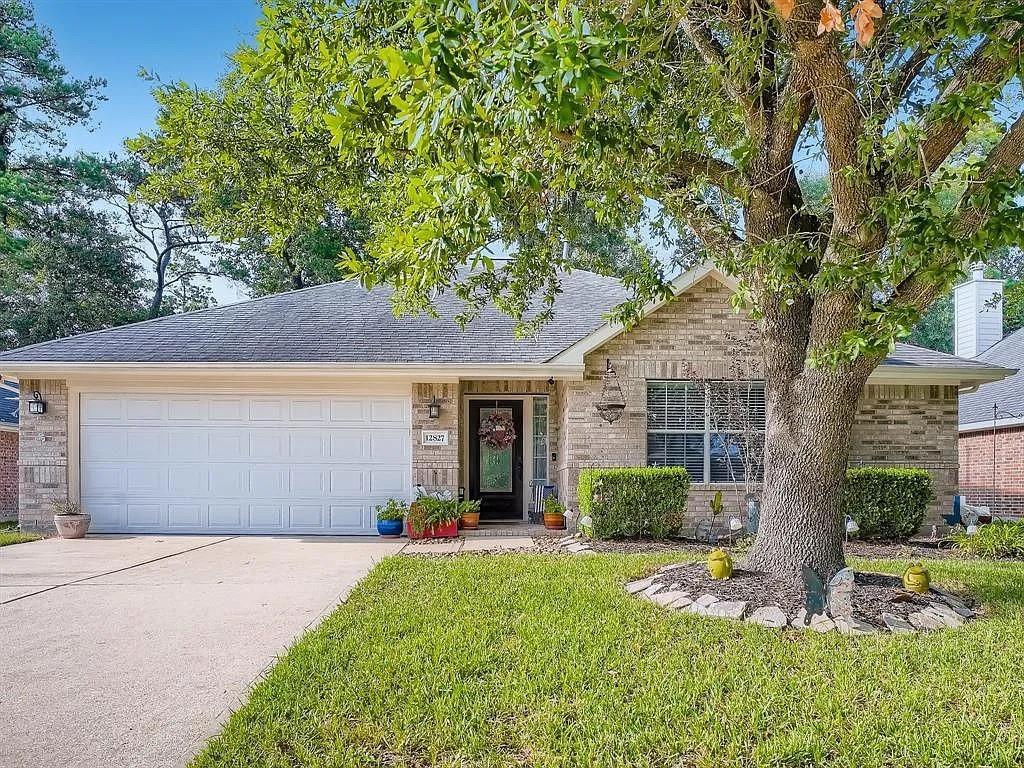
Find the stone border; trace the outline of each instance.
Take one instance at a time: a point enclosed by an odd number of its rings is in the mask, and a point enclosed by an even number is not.
[[[939,588],[933,587],[928,594],[929,602],[927,606],[910,614],[906,619],[891,613],[881,613],[882,627],[867,623],[850,616],[833,616],[827,613],[815,614],[808,619],[805,608],[789,617],[778,605],[767,605],[749,611],[749,602],[723,599],[712,592],[698,590],[699,594],[680,588],[681,584],[671,582],[671,571],[694,564],[682,563],[663,567],[653,575],[627,583],[624,588],[628,594],[650,601],[669,610],[749,623],[780,630],[790,629],[809,630],[820,633],[837,632],[844,635],[872,635],[881,633],[904,634],[957,628],[976,617],[978,613],[959,598]]]

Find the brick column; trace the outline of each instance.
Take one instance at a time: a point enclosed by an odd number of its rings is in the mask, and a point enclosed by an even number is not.
[[[22,529],[53,533],[51,505],[54,501],[68,499],[68,395],[66,382],[62,380],[21,380],[20,386],[19,519]],[[46,404],[46,412],[41,415],[28,414],[28,401],[32,399],[34,391],[38,391]]]
[[[412,412],[412,461],[413,485],[420,484],[429,492],[440,490],[457,491],[459,483],[459,464],[460,458],[459,387],[458,383],[418,383],[413,385]],[[422,446],[421,441],[422,430],[445,430],[449,432],[449,442],[447,446]],[[441,407],[440,419],[429,419],[428,408],[434,396]]]
[[[18,513],[18,452],[19,436],[17,431],[0,430],[0,521],[16,520]]]

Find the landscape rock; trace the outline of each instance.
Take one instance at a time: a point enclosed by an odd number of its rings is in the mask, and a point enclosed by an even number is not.
[[[928,631],[940,629],[946,626],[945,622],[939,615],[925,611],[918,611],[909,615],[908,620],[917,630]]]
[[[580,543],[571,543],[564,548],[569,552],[576,554],[585,551],[592,550],[588,545]]]
[[[681,568],[685,568],[690,563],[678,563],[676,564],[672,564],[662,567],[657,573],[667,573]]]
[[[719,601],[710,605],[705,609],[706,615],[722,618],[738,620],[742,619],[748,604],[746,601]]]
[[[834,617],[840,616],[848,617],[853,615],[853,597],[855,582],[855,575],[852,568],[844,568],[834,575],[828,584],[826,601],[829,613]]]
[[[971,609],[961,600],[951,595],[944,594],[939,596],[939,600],[963,618],[968,619],[975,616],[976,612]]]
[[[836,626],[832,619],[824,614],[815,614],[811,616],[809,624],[805,623],[807,616],[806,609],[801,609],[791,622],[791,626],[798,629],[805,629],[809,628],[814,631],[824,633],[835,630]]]
[[[692,604],[693,600],[689,596],[684,594],[684,595],[678,598],[668,605],[669,608],[676,610],[685,608]]]
[[[929,605],[923,612],[935,615],[942,621],[944,625],[950,628],[955,628],[960,626],[965,623],[965,618],[960,615],[950,607],[942,603],[935,602]]]
[[[881,618],[886,627],[893,633],[911,633],[915,632],[915,627],[902,618],[892,613],[882,613]]]
[[[626,584],[625,588],[628,594],[635,594],[644,590],[651,586],[655,580],[654,576],[637,580]]]
[[[838,616],[833,618],[834,625],[840,634],[849,635],[869,635],[877,633],[877,628],[865,622],[863,622],[851,616]]]
[[[650,599],[659,604],[666,607],[670,606],[673,602],[682,597],[686,597],[689,595],[684,591],[674,590],[673,590],[659,592]]]
[[[663,587],[663,585],[659,583],[653,583],[642,591],[641,594],[645,597],[651,598],[660,591]]]
[[[787,618],[784,612],[778,606],[767,606],[755,610],[751,615],[746,618],[746,621],[766,627],[780,629],[785,627],[787,623]]]
[[[697,598],[689,608],[690,611],[696,613],[706,615],[708,608],[718,602],[720,600],[715,596],[708,593]]]

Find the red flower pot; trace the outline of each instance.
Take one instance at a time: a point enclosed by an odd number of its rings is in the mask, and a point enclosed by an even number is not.
[[[446,523],[435,526],[426,526],[421,532],[417,533],[412,527],[407,524],[407,534],[410,539],[437,538],[453,538],[458,536],[458,519],[454,519]]]

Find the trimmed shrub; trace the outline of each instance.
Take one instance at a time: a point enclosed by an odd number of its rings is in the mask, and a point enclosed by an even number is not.
[[[848,469],[845,487],[845,510],[858,524],[862,538],[905,539],[918,532],[923,521],[928,507],[934,497],[930,475],[923,469],[868,467]]]
[[[578,488],[578,501],[581,515],[589,515],[593,520],[594,535],[600,538],[668,538],[679,534],[686,520],[686,507],[690,478],[685,469],[680,467],[639,467],[635,468],[604,468],[585,470],[580,473]]]

